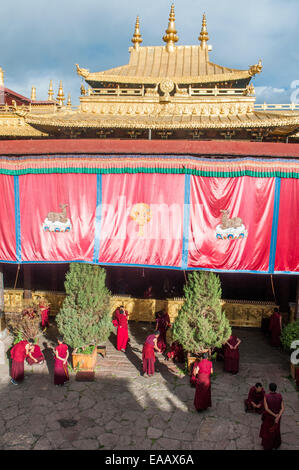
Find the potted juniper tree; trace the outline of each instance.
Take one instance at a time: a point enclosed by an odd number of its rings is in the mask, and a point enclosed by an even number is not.
[[[187,283],[184,288],[184,302],[173,325],[173,336],[182,346],[187,353],[188,361],[188,370],[196,358],[196,355],[207,349],[221,348],[224,343],[228,340],[231,334],[231,328],[228,320],[224,312],[221,307],[221,295],[222,293],[220,280],[218,276],[211,272],[199,272],[195,271],[189,274]]]
[[[282,329],[281,338],[281,342],[283,347],[286,352],[290,354],[290,367],[291,375],[295,380],[296,376],[296,371],[299,367],[299,364],[296,364],[298,355],[299,346],[298,341],[299,343],[299,320],[295,320],[297,321],[288,324]]]
[[[63,336],[66,344],[73,348],[72,359],[74,368],[82,370],[94,370],[96,364],[97,354],[97,346],[107,340],[113,328],[110,312],[110,293],[105,284],[106,272],[103,268],[93,265],[77,263],[71,263],[66,278],[65,285],[66,297],[60,310],[56,317],[56,320],[59,331]]]

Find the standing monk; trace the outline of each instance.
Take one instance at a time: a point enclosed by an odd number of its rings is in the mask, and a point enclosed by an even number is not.
[[[148,336],[144,344],[142,353],[144,377],[148,377],[154,375],[155,369],[154,362],[155,364],[155,355],[154,351],[156,350],[159,352],[161,352],[157,345],[157,341],[160,334],[160,332],[155,330],[154,334]]]
[[[284,405],[282,395],[276,392],[277,386],[275,383],[271,383],[269,386],[270,393],[266,394],[264,398],[264,408],[265,410],[262,416],[262,423],[259,436],[262,438],[262,445],[264,448],[264,450],[270,450],[279,448],[281,444],[280,423],[281,416],[284,411]]]
[[[250,388],[249,392],[248,397],[244,402],[245,406],[245,412],[254,411],[260,414],[264,411],[264,398],[265,392],[263,388],[261,383],[256,383],[256,385]]]
[[[58,385],[63,386],[65,382],[69,380],[68,367],[67,361],[69,356],[68,346],[63,343],[63,338],[58,336],[58,346],[56,346],[55,351],[54,374],[54,383],[57,387]]]
[[[157,344],[162,353],[165,351],[167,345],[166,340],[166,334],[168,329],[171,325],[169,316],[165,309],[162,310],[162,311],[158,313],[156,320],[156,330],[160,331],[160,334],[158,339]]]
[[[198,367],[201,361],[201,360],[199,357],[191,366],[190,382],[191,386],[196,386],[198,377]]]
[[[113,325],[118,328],[117,331],[117,350],[121,350],[121,351],[125,352],[128,340],[128,314],[127,310],[125,310],[123,306],[121,306],[116,310],[113,321]]]
[[[213,372],[212,362],[208,358],[208,354],[204,353],[203,358],[199,363],[195,370],[195,374],[197,375],[196,384],[196,390],[194,400],[194,405],[197,411],[201,411],[206,409],[212,406],[211,399],[211,389],[210,376]]]
[[[281,345],[280,336],[281,336],[282,324],[282,317],[280,313],[277,308],[275,308],[273,313],[270,318],[269,327],[270,332],[271,336],[270,342],[271,346],[278,347]]]
[[[30,338],[29,340],[23,340],[14,345],[11,351],[11,357],[12,361],[11,370],[11,381],[14,385],[18,385],[18,382],[24,381],[24,361],[29,352],[33,351],[34,340]]]
[[[231,335],[227,342],[224,345],[224,370],[233,374],[234,374],[238,373],[239,369],[239,348],[238,348],[241,341],[237,336]]]

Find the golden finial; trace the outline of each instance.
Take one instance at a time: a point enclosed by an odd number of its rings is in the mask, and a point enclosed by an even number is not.
[[[36,99],[36,87],[32,86],[31,93],[31,101],[35,101]]]
[[[53,94],[54,96],[52,81],[51,79],[50,81],[48,93],[48,101],[53,101]]]
[[[131,41],[134,45],[134,49],[137,50],[139,49],[139,46],[142,41],[142,38],[140,33],[139,22],[139,16],[137,16],[135,25],[135,29],[133,37]]]
[[[59,106],[63,106],[63,102],[65,99],[64,93],[63,92],[62,81],[60,81],[60,82],[57,98],[56,98],[58,102]]]
[[[68,95],[67,102],[67,107],[70,108],[72,107],[71,98],[70,92]]]
[[[166,42],[166,48],[168,52],[174,51],[174,48],[175,44],[178,40],[177,32],[175,28],[175,19],[174,4],[172,4],[169,19],[168,27],[166,31],[166,33],[163,37],[163,41]]]
[[[0,66],[0,86],[4,87],[4,73],[2,68]]]
[[[199,37],[198,38],[200,42],[201,40],[201,47],[204,48],[206,47],[206,43],[209,39],[208,33],[207,30],[206,16],[205,13],[203,14],[202,27]]]

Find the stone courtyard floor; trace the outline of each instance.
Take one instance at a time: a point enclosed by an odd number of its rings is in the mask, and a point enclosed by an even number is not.
[[[51,449],[158,450],[195,450],[200,449],[261,450],[259,434],[261,419],[259,415],[244,413],[243,401],[250,387],[260,380],[267,389],[270,382],[276,382],[283,396],[286,408],[281,424],[282,440],[281,450],[299,450],[299,396],[294,383],[289,380],[289,360],[286,354],[269,346],[267,338],[258,330],[234,328],[234,332],[243,340],[240,346],[240,372],[236,375],[223,373],[223,362],[214,363],[214,375],[212,379],[212,407],[200,414],[193,409],[194,389],[189,386],[189,377],[183,375],[179,367],[165,360],[162,355],[157,354],[156,367],[158,371],[153,378],[141,377],[141,352],[144,339],[152,330],[152,325],[144,323],[131,323],[130,328],[130,343],[126,354],[117,351],[115,347],[116,338],[114,333],[107,343],[107,358],[98,357],[95,382],[77,382],[73,374],[65,387],[54,387],[53,382],[53,360],[50,348],[55,344],[48,339],[46,348],[42,347],[47,359],[47,364],[33,367],[25,366],[25,374],[28,378],[18,387],[10,383],[8,364],[0,365],[0,449],[14,450],[21,449]]]

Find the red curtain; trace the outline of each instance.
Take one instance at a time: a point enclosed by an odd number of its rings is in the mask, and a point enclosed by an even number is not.
[[[76,174],[43,174],[41,175],[27,175],[19,177],[20,197],[20,215],[21,229],[22,261],[63,261],[78,260],[93,261],[95,226],[94,225],[96,208],[97,188],[96,175]],[[52,212],[51,220],[47,219],[47,215]]]
[[[275,271],[280,271],[299,272],[299,236],[298,232],[299,226],[299,180],[293,179],[281,179],[279,214],[276,251],[275,264]]]
[[[274,185],[274,178],[252,178],[248,177],[236,178],[223,178],[191,177],[191,201],[189,243],[189,255],[188,266],[194,268],[204,268],[228,270],[268,271],[273,211]],[[236,227],[228,227],[234,223]],[[223,213],[220,210],[229,212]]]
[[[110,263],[141,264],[164,266],[181,266],[184,189],[185,175],[140,174],[103,175],[102,219],[99,263]]]
[[[15,209],[14,186],[14,176],[0,175],[0,186],[1,190],[0,205],[0,260],[7,261],[16,261],[16,246]]]

